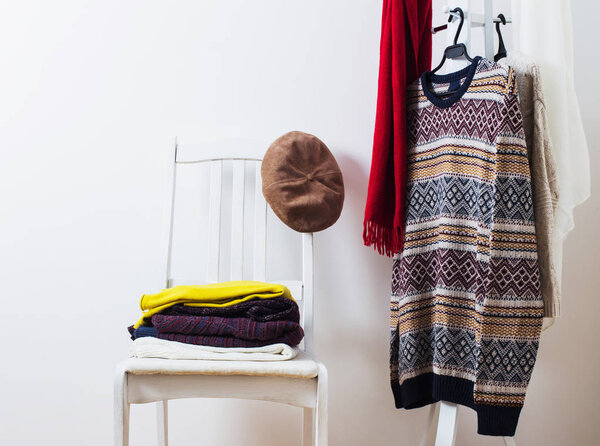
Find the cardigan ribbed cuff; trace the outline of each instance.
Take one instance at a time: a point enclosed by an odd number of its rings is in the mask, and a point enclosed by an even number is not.
[[[497,436],[506,436],[510,437],[514,436],[522,407],[506,407],[486,405],[475,405],[475,409],[477,413],[478,425],[478,434],[482,435]]]
[[[443,400],[467,406],[473,408],[473,383],[468,380],[430,373],[426,373],[407,380],[401,386],[394,380],[391,384],[396,408],[403,408],[410,409],[420,407]]]
[[[555,301],[557,302],[548,303],[550,302],[545,302],[544,307],[544,317],[549,318],[559,317],[561,312],[560,301]]]

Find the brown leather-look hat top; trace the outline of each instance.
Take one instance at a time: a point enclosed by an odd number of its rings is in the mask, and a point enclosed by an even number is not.
[[[325,144],[315,136],[298,131],[292,131],[278,138],[268,149],[263,160],[261,170],[263,195],[275,213],[286,225],[299,232],[315,232],[323,230],[334,224],[339,217],[342,210],[344,198],[344,189],[342,173],[334,157]]]

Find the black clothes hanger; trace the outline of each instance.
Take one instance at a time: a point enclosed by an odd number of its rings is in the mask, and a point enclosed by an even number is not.
[[[464,14],[463,10],[459,6],[450,11],[451,12],[458,13],[460,17],[460,22],[458,26],[457,31],[454,38],[453,45],[448,46],[444,51],[443,57],[439,65],[432,70],[431,69],[431,73],[434,73],[440,69],[443,65],[447,59],[455,59],[464,56],[469,62],[473,62],[473,60],[469,55],[466,47],[464,43],[457,43],[464,21]],[[452,21],[452,15],[449,15],[448,23]]]
[[[494,57],[494,61],[496,62],[501,59],[507,56],[507,53],[503,39],[500,29],[501,24],[505,26],[507,22],[505,17],[502,13],[497,16],[499,20],[496,24],[496,31],[498,35],[499,44],[498,51]]]

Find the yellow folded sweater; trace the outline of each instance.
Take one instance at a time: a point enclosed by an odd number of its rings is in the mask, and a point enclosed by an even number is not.
[[[149,320],[153,315],[173,305],[181,303],[191,306],[225,307],[234,305],[238,303],[258,298],[263,299],[282,297],[293,299],[288,288],[282,285],[255,281],[231,281],[204,285],[183,285],[165,289],[158,293],[143,295],[141,299],[140,304],[143,314],[139,321],[135,324],[134,329],[144,324],[145,320]]]

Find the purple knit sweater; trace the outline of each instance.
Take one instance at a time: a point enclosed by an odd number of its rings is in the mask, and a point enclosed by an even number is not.
[[[162,311],[160,314],[176,316],[213,316],[235,318],[247,318],[256,321],[264,322],[269,321],[286,320],[295,322],[299,322],[300,318],[299,309],[297,303],[293,300],[283,297],[263,299],[254,299],[226,307],[189,306],[184,304],[177,304]]]
[[[227,318],[212,316],[175,316],[160,314],[155,314],[152,318],[152,323],[157,332],[159,338],[192,344],[217,346],[218,347],[254,347],[277,343],[283,343],[293,346],[299,344],[305,334],[298,322],[285,320],[277,321],[258,322],[247,318]]]

